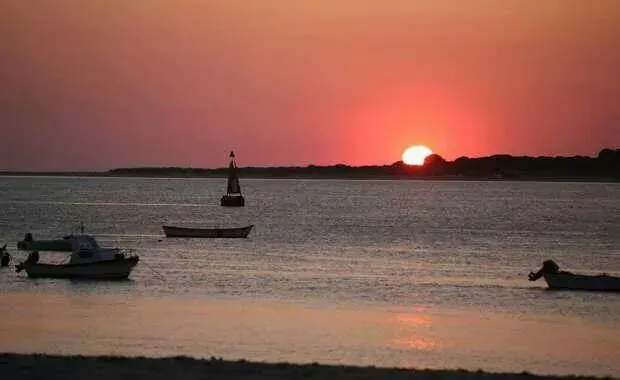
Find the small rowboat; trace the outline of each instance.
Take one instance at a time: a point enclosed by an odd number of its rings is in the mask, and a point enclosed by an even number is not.
[[[166,237],[170,238],[174,237],[193,238],[247,238],[247,237],[255,225],[244,226],[246,227],[226,228],[192,228],[169,226],[164,225],[163,228]]]

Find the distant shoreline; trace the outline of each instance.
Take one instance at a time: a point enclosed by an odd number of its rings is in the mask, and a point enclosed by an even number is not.
[[[259,380],[282,379],[337,379],[341,380],[356,379],[403,379],[414,378],[422,380],[452,379],[475,380],[542,379],[613,379],[609,377],[598,377],[573,375],[567,376],[537,375],[526,372],[518,373],[496,373],[481,371],[470,371],[461,369],[449,370],[402,368],[386,368],[371,366],[328,365],[315,363],[305,364],[250,362],[245,360],[231,361],[218,358],[204,359],[196,359],[182,356],[162,358],[104,356],[69,356],[34,354],[19,354],[5,353],[0,355],[0,371],[5,379],[17,380],[37,378],[55,380],[80,380],[91,377],[110,379],[127,378],[158,380],[159,379],[250,379]]]
[[[596,182],[620,182],[620,149],[609,149],[605,148],[595,157],[576,156],[572,157],[536,157],[501,155],[476,158],[461,157],[453,161],[446,161],[441,156],[434,154],[426,158],[424,165],[420,166],[405,165],[401,160],[390,165],[352,166],[341,164],[322,166],[314,165],[282,167],[237,167],[237,172],[240,178],[285,179],[371,179],[383,180],[387,179],[424,180],[478,180],[547,181]],[[129,167],[96,172],[86,171],[0,171],[0,176],[71,176],[94,177],[136,177],[159,178],[226,178],[229,169],[224,167],[212,169],[187,167]]]
[[[559,176],[555,177],[543,176],[539,177],[535,176],[507,177],[447,176],[422,176],[356,175],[310,175],[306,174],[288,175],[251,175],[242,175],[242,179],[301,179],[324,180],[393,180],[416,181],[494,181],[551,182],[582,182],[605,183],[616,183],[620,182],[620,178],[604,177],[565,177]],[[137,173],[129,174],[123,174],[104,172],[10,172],[0,172],[0,177],[81,177],[104,178],[145,178],[202,179],[222,179],[226,178],[226,173],[210,174],[182,174],[178,173],[144,174]]]

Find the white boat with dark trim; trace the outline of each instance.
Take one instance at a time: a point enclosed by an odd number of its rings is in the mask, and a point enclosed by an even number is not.
[[[72,239],[73,249],[68,264],[53,264],[39,263],[39,255],[38,251],[31,252],[27,259],[16,266],[17,273],[25,270],[29,277],[36,278],[59,278],[82,279],[126,279],[139,261],[139,257],[128,253],[118,248],[108,248],[100,247],[95,238],[89,235],[77,235]]]
[[[550,289],[582,290],[595,291],[620,291],[620,277],[611,276],[607,274],[592,275],[576,274],[565,271],[560,271],[558,265],[552,260],[545,260],[540,270],[536,272],[530,272],[528,277],[529,281],[535,281],[542,277],[544,278]]]
[[[244,226],[246,227],[224,228],[192,228],[169,226],[164,225],[163,228],[166,237],[171,238],[175,237],[184,238],[247,238],[247,237],[255,225]]]

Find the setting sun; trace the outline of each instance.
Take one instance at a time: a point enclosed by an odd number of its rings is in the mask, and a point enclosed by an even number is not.
[[[423,165],[426,158],[433,153],[428,147],[421,145],[411,146],[404,151],[402,155],[402,159],[405,164],[412,165]]]

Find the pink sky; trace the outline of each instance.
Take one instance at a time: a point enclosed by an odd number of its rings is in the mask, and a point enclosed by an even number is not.
[[[99,170],[131,166],[225,167],[228,150],[236,150],[239,166],[281,166],[317,164],[392,164],[408,145],[424,144],[447,159],[504,153],[518,155],[596,155],[602,147],[620,147],[620,8],[618,0],[547,0],[543,1],[497,0],[348,0],[281,1],[213,0],[0,0],[0,170]]]

